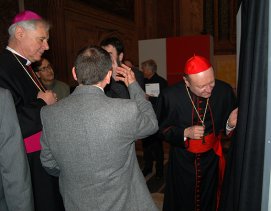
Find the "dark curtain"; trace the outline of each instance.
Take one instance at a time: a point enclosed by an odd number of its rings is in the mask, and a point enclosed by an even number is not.
[[[261,211],[261,206],[263,177],[264,155],[265,141],[266,119],[267,88],[268,58],[268,0],[243,0],[241,5],[242,9],[241,22],[241,41],[239,62],[238,91],[238,102],[239,110],[237,127],[233,139],[232,147],[229,153],[229,159],[225,177],[224,184],[220,206],[220,211]]]

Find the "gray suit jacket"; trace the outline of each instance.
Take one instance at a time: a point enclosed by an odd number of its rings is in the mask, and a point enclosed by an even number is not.
[[[158,130],[157,120],[151,104],[145,98],[145,94],[136,81],[128,87],[131,99],[120,99],[107,97],[102,90],[94,86],[78,86],[72,94],[66,98],[53,105],[44,107],[41,112],[41,116],[43,127],[41,160],[43,165],[48,172],[53,175],[59,175],[60,189],[64,202],[66,211],[156,211],[157,209],[151,197],[138,164],[135,149],[134,140],[141,139],[154,133]]]
[[[33,211],[33,201],[31,181],[30,173],[27,159],[22,138],[21,131],[19,125],[17,116],[14,104],[13,99],[9,91],[4,89],[0,88],[0,211]]]

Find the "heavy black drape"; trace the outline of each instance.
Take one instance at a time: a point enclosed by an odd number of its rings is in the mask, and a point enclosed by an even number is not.
[[[261,206],[264,158],[266,119],[267,86],[268,56],[268,14],[269,0],[243,0],[241,5],[242,9],[241,22],[241,40],[239,64],[238,89],[238,99],[239,111],[238,122],[231,150],[229,153],[229,165],[226,171],[225,182],[221,202],[220,211],[261,211]]]

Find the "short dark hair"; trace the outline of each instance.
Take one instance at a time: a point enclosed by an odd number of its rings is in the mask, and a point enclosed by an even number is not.
[[[104,79],[109,70],[112,68],[112,62],[110,54],[105,50],[98,46],[91,45],[84,48],[79,51],[76,58],[75,63],[75,70],[77,77],[78,82],[79,84],[88,85],[92,85],[96,84]]]
[[[121,54],[119,53],[124,53],[124,46],[121,40],[116,37],[111,37],[107,38],[101,41],[100,46],[103,47],[110,45],[111,45],[116,48],[118,56],[119,55]]]

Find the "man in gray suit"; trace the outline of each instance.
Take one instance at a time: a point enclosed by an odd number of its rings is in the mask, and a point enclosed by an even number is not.
[[[23,142],[20,128],[13,100],[11,95],[9,91],[0,87],[0,211],[33,211],[33,199],[31,181],[30,173],[27,159]]]
[[[123,81],[128,88],[131,99],[108,98],[104,93],[104,87],[109,84],[112,73],[112,62],[110,54],[100,47],[90,46],[80,51],[76,59],[75,66],[72,71],[74,79],[78,81],[79,85],[71,95],[52,106],[45,106],[40,113],[43,125],[41,162],[49,174],[59,176],[60,190],[63,197],[65,208],[68,211],[158,211],[149,192],[138,164],[135,149],[134,140],[140,139],[155,133],[158,128],[157,120],[150,102],[145,99],[145,94],[136,81],[133,71],[128,67],[124,65],[117,67],[117,80]],[[113,66],[118,66],[114,60]]]

